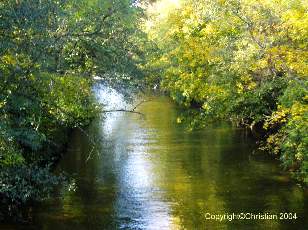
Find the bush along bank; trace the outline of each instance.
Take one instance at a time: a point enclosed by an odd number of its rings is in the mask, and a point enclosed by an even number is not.
[[[42,74],[38,78],[34,78],[35,84],[31,86],[31,93],[29,97],[21,94],[25,90],[25,86],[18,85],[15,90],[6,98],[5,103],[1,108],[4,113],[2,118],[0,127],[1,132],[0,147],[1,151],[0,160],[0,185],[1,207],[2,217],[7,220],[12,217],[19,219],[23,219],[22,213],[20,209],[35,201],[39,201],[48,198],[53,189],[62,181],[63,177],[53,175],[52,170],[53,165],[61,155],[65,148],[69,133],[72,128],[86,126],[97,113],[98,107],[95,103],[92,95],[90,82],[86,79],[73,76],[61,76]]]

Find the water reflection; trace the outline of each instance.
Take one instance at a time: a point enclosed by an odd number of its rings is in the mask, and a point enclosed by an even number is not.
[[[117,195],[114,206],[117,226],[124,229],[170,229],[169,204],[163,201],[162,192],[155,184],[157,180],[153,165],[150,158],[149,145],[153,143],[154,128],[150,132],[142,126],[142,118],[135,114],[117,113],[119,114],[108,114],[105,118],[102,130],[102,138],[113,144],[112,147],[108,152],[104,152],[105,158],[108,154],[112,158],[113,164],[114,175],[118,184],[118,188]],[[100,93],[99,98],[102,102],[107,104],[105,100],[111,100],[110,95],[116,103],[107,109],[126,108],[130,106],[123,102],[123,98],[111,89],[106,93]]]
[[[142,105],[139,110],[147,115],[145,119],[136,114],[126,113],[111,113],[93,122],[88,131],[98,143],[93,154],[89,157],[93,144],[85,135],[77,131],[72,136],[68,151],[59,166],[59,170],[63,170],[70,174],[73,179],[71,185],[63,189],[63,199],[53,199],[37,209],[33,226],[25,226],[23,229],[118,229],[304,229],[308,224],[306,217],[308,216],[308,192],[293,184],[283,172],[282,174],[276,162],[263,154],[253,153],[256,148],[254,142],[245,131],[232,128],[225,124],[218,124],[199,131],[187,132],[184,126],[175,123],[181,111],[165,97],[157,97],[156,99]],[[223,222],[205,220],[206,212],[217,214],[247,212],[257,213],[262,212],[276,213],[283,212],[296,212],[300,218],[296,220],[221,221]],[[97,88],[97,94],[101,103],[108,104],[108,109],[126,108],[130,106],[123,101],[123,97],[111,89]]]

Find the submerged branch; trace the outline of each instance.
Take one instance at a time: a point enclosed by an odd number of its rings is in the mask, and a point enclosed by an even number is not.
[[[136,110],[139,106],[146,102],[148,102],[151,100],[144,100],[140,102],[134,106],[131,110],[123,109],[106,110],[103,110],[102,113],[120,112],[134,113],[137,114],[144,116],[145,116],[145,114],[137,111]]]
[[[102,113],[120,112],[122,112],[133,113],[138,114],[142,116],[144,116],[146,115],[140,112],[136,111],[135,111],[140,105],[144,103],[150,101],[144,100],[143,100],[133,107],[133,109],[129,110],[123,109],[105,110],[102,111]],[[98,142],[91,137],[84,129],[79,126],[75,126],[84,134],[85,134],[88,139],[93,145],[91,150],[86,160],[86,164],[91,158],[93,153],[96,148]]]
[[[117,109],[115,110],[106,110],[102,111],[102,113],[106,113],[117,112],[125,112],[138,114],[144,116],[146,115],[142,113],[137,111],[131,110],[121,109]]]
[[[91,150],[85,162],[87,163],[91,158],[92,156],[92,154],[95,149],[97,145],[98,141],[94,140],[84,129],[79,126],[76,126],[88,139],[93,145]]]

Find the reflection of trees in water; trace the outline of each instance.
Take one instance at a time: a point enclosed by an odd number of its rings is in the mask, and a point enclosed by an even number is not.
[[[88,128],[88,133],[99,142],[97,148],[98,154],[94,154],[92,158],[86,162],[88,155],[92,148],[92,144],[85,135],[77,131],[72,137],[69,154],[65,155],[61,167],[75,177],[76,191],[66,191],[63,202],[59,203],[58,210],[51,212],[51,216],[63,216],[61,222],[52,218],[46,218],[46,226],[75,226],[77,230],[83,226],[96,228],[148,228],[160,225],[162,229],[171,228],[201,229],[205,228],[214,229],[240,228],[254,223],[256,228],[282,226],[274,222],[222,222],[206,221],[204,215],[208,212],[218,214],[246,211],[254,212],[279,211],[290,208],[303,212],[305,203],[302,191],[290,184],[268,175],[279,175],[276,163],[271,163],[268,159],[264,161],[262,155],[251,155],[256,146],[248,134],[240,130],[234,129],[225,124],[216,124],[200,130],[188,131],[185,125],[177,124],[177,119],[182,112],[166,98],[159,97],[153,101],[144,104],[139,108],[142,113],[146,114],[146,119],[140,119],[139,115],[129,114],[121,114],[111,115],[102,120],[98,119]]]

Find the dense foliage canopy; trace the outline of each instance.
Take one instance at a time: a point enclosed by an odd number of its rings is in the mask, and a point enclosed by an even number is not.
[[[109,77],[114,76],[129,76],[138,72],[132,57],[137,50],[133,43],[132,35],[138,33],[135,22],[141,12],[133,1],[127,0],[120,1],[78,0],[2,0],[0,4],[0,201],[1,210],[9,210],[12,216],[19,204],[47,197],[53,186],[58,183],[58,179],[49,173],[50,164],[54,162],[66,142],[67,133],[70,128],[86,126],[99,109],[92,98],[91,85],[93,76]]]
[[[148,10],[148,18],[144,24],[144,29],[156,47],[155,53],[148,48],[148,61],[144,68],[148,71],[149,77],[148,81],[153,84],[160,84],[161,88],[168,91],[173,99],[186,106],[195,106],[199,107],[198,118],[191,122],[193,126],[204,126],[209,119],[224,119],[228,118],[240,125],[262,128],[266,136],[266,142],[262,147],[279,156],[284,167],[292,171],[299,180],[308,182],[308,138],[307,134],[308,116],[307,98],[308,52],[307,48],[308,40],[308,8],[307,1],[301,0],[266,0],[262,1],[246,0],[222,0],[180,1],[162,0],[152,5]]]

